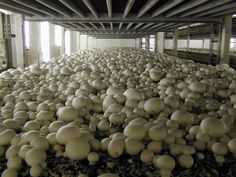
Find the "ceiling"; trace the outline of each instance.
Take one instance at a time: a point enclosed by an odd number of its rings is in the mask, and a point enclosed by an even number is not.
[[[170,31],[174,28],[195,23],[222,23],[222,16],[236,12],[236,0],[0,0],[0,8],[24,15],[26,20],[31,21],[46,21],[63,26],[70,30],[80,31],[81,33],[90,35],[97,38],[136,38],[162,31]]]

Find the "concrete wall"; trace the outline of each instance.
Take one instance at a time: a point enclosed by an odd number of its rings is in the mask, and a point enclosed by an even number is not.
[[[97,48],[103,48],[118,47],[135,47],[135,39],[97,39]]]
[[[88,36],[86,35],[80,35],[80,50],[84,50],[88,49]]]
[[[88,49],[94,48],[93,47],[93,37],[89,36],[88,37]]]
[[[29,37],[30,35],[29,42],[29,49],[28,49],[26,54],[27,56],[27,61],[26,63],[27,65],[35,63],[39,63],[42,55],[41,50],[41,40],[40,23],[38,22],[30,22],[29,25]]]
[[[163,32],[159,32],[158,35],[158,39],[157,52],[163,53],[164,52],[164,48],[166,40],[165,42],[164,39],[165,33]]]
[[[209,43],[210,43],[209,39],[205,39],[204,42],[204,47],[203,44],[203,40],[190,40],[189,47],[192,48],[203,48],[203,47],[207,49],[209,48]],[[166,39],[165,42],[165,49],[172,49],[173,45],[173,40],[171,39]],[[180,39],[179,41],[178,39],[178,48],[186,48],[187,46],[187,40]]]
[[[25,64],[24,57],[24,49],[23,28],[23,17],[20,15],[16,14],[12,14],[10,18],[11,18],[11,33],[16,35],[15,36],[14,38],[11,38],[12,46],[12,61],[13,67],[25,66],[23,65]]]

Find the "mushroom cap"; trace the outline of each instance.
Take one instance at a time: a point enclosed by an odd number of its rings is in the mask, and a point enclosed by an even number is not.
[[[7,162],[7,167],[10,169],[20,169],[22,164],[22,159],[18,156],[14,156],[10,158],[9,158]]]
[[[175,111],[173,114],[172,112],[171,119],[172,120],[173,120],[180,124],[185,125],[190,125],[194,122],[194,118],[192,114],[188,112],[182,110],[179,110]]]
[[[3,171],[1,175],[1,177],[18,177],[17,171],[14,169],[7,169]]]
[[[152,141],[147,145],[147,149],[148,149],[154,152],[155,153],[159,153],[161,151],[162,147],[162,143],[157,141]]]
[[[194,91],[200,93],[204,93],[206,90],[206,85],[204,83],[197,81],[194,82],[189,85],[189,89],[192,91]]]
[[[217,142],[212,145],[212,150],[215,154],[220,155],[224,155],[228,153],[228,149],[227,145],[222,143]]]
[[[44,150],[39,148],[33,148],[29,150],[28,150],[26,154],[25,155],[25,159],[26,163],[30,166],[34,166],[42,164],[45,160],[46,160],[47,156]]]
[[[196,151],[194,147],[192,146],[183,146],[182,150],[184,154],[190,155],[195,153]]]
[[[225,124],[222,120],[215,118],[205,118],[205,119],[201,121],[200,126],[202,132],[208,134],[209,136],[216,137],[220,137],[224,135],[226,133],[227,129],[226,125]]]
[[[52,133],[57,132],[61,127],[65,125],[66,124],[62,121],[58,120],[53,122],[49,125],[49,131]]]
[[[80,97],[75,97],[72,102],[72,106],[76,109],[78,109],[85,108],[88,104],[88,99],[85,97],[78,96]]]
[[[129,124],[129,125],[125,127],[124,132],[124,133],[127,137],[135,139],[140,140],[144,139],[147,133],[147,130],[145,126],[141,124]]]
[[[10,144],[11,140],[16,134],[14,130],[10,129],[5,129],[7,130],[3,130],[0,134],[0,145],[6,145]]]
[[[75,138],[70,140],[69,140],[67,144],[66,143],[65,151],[68,157],[73,160],[81,160],[86,158],[90,151],[90,147],[89,142],[81,138]]]
[[[33,177],[37,177],[41,175],[39,174],[41,174],[43,170],[41,166],[37,165],[38,166],[32,166],[30,169],[30,175]]]
[[[144,104],[144,108],[145,112],[149,113],[150,114],[156,114],[163,110],[164,109],[164,105],[162,100],[158,98],[151,98],[147,100]]]
[[[234,154],[236,154],[236,138],[231,139],[228,143],[228,147],[230,152]]]
[[[156,141],[160,141],[164,140],[167,136],[167,134],[166,129],[162,126],[155,126],[151,128],[150,127],[148,134],[151,140]]]
[[[180,166],[186,168],[191,168],[194,163],[194,160],[192,156],[190,155],[185,154],[181,155],[178,159]]]
[[[119,177],[119,176],[113,173],[104,173],[98,176],[96,177]]]
[[[106,92],[108,96],[109,95],[114,95],[119,94],[123,94],[123,89],[120,87],[109,87]]]
[[[78,114],[78,112],[75,108],[71,106],[66,106],[68,107],[63,107],[59,109],[58,110],[57,114],[60,120],[65,121],[72,121],[77,118]]]
[[[143,163],[149,163],[153,161],[154,156],[154,152],[148,149],[146,149],[142,151],[140,155],[140,158]]]
[[[174,158],[168,155],[163,155],[159,156],[156,160],[156,166],[161,170],[170,170],[174,169],[176,164]]]
[[[5,152],[5,148],[4,150],[3,146],[0,145],[0,158]]]
[[[124,141],[124,140],[119,138],[117,139],[113,139],[109,142],[108,149],[108,153],[111,157],[116,158],[123,154],[124,146],[125,146]]]
[[[49,148],[49,144],[48,140],[44,137],[42,136],[37,137],[33,138],[30,142],[30,144],[32,147],[44,149],[45,151]]]
[[[136,155],[144,148],[144,144],[142,144],[142,142],[136,139],[128,138],[125,140],[125,149],[126,153],[130,154],[131,155]]]
[[[90,152],[87,157],[88,161],[91,163],[95,163],[99,160],[99,156],[98,153],[94,152]]]
[[[56,140],[61,144],[67,144],[70,140],[80,136],[80,130],[77,126],[73,125],[66,125],[62,127],[57,131],[56,136]]]
[[[53,117],[53,112],[49,111],[41,111],[37,113],[36,118],[37,120],[46,121],[52,121]]]
[[[131,99],[135,100],[140,101],[144,99],[144,96],[142,92],[138,90],[133,88],[130,88],[126,90],[123,95],[125,95],[127,99]]]

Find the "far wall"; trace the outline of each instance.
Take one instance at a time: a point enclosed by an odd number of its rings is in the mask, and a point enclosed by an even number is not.
[[[190,48],[203,48],[208,49],[209,47],[210,40],[209,39],[205,39],[204,42],[204,47],[203,44],[203,40],[190,40],[189,45]],[[169,39],[165,40],[165,48],[168,49],[172,49],[173,47],[173,41],[172,39]],[[178,48],[186,48],[187,46],[187,40],[178,40]]]
[[[96,42],[97,48],[103,48],[118,47],[134,47],[136,46],[135,39],[97,39],[97,44]]]

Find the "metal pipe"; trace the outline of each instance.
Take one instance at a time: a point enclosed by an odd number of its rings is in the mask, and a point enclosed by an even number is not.
[[[90,1],[92,0],[82,0],[88,8],[96,18],[98,18],[98,14],[92,2]]]
[[[207,10],[198,14],[194,15],[194,17],[201,17],[211,14],[216,13],[222,11],[226,10],[224,11],[226,11],[233,8],[236,8],[236,3],[235,1],[231,3],[230,3],[217,7],[219,8],[210,9],[212,10]]]
[[[23,0],[13,0],[13,1],[25,6],[32,9],[39,11],[51,16],[51,15],[57,17],[59,17],[59,13],[58,13],[55,11],[49,8],[48,8],[41,4],[35,1]]]
[[[211,15],[208,16],[210,17],[217,17],[224,16],[228,14],[234,14],[236,10],[236,8],[232,8],[231,10],[227,10],[227,11],[224,10],[218,13],[215,13]]]
[[[121,28],[123,24],[124,23],[120,23],[119,25],[119,29],[121,29]]]
[[[109,22],[116,23],[121,23],[119,22],[126,23],[152,23],[163,22],[168,23],[177,22],[181,23],[184,22],[188,23],[192,23],[197,22],[195,23],[214,22],[222,22],[222,19],[220,18],[197,18],[199,17],[191,18],[170,18],[160,17],[150,18],[146,17],[140,18],[132,17],[124,18],[120,18],[120,16],[110,18],[106,17],[95,18],[93,17],[83,18],[76,16],[75,17],[65,18],[67,17],[59,18],[54,18],[46,17],[48,18],[37,17],[33,17],[29,18],[28,16],[27,20],[32,21],[68,21],[73,22],[80,21],[78,22],[97,23],[111,23]]]
[[[133,24],[134,23],[129,23],[126,28],[127,31]]]
[[[161,0],[150,0],[148,1],[147,1],[145,5],[139,10],[137,17],[141,17],[143,15],[155,5],[156,3],[160,1]]]
[[[141,28],[142,30],[147,28],[153,25],[155,23],[149,23],[145,25]]]
[[[21,14],[27,16],[33,16],[33,14],[26,12],[24,12],[15,8],[7,6],[0,4],[0,8],[8,11]]]
[[[106,2],[108,13],[108,15],[111,19],[112,15],[112,0],[106,0]]]
[[[79,23],[80,25],[88,29],[92,29],[87,25],[82,23]]]
[[[96,25],[92,23],[89,23],[93,28],[98,29]]]
[[[70,0],[59,0],[61,3],[74,12],[80,16],[82,17],[86,16],[84,14],[74,2]]]
[[[132,29],[136,29],[143,25],[145,23],[139,23]]]
[[[211,1],[199,6],[189,10],[186,12],[185,12],[181,15],[179,16],[181,17],[185,17],[201,12],[207,10],[212,9],[223,4],[233,1],[231,0],[223,0],[225,1],[219,0],[213,0],[215,1]]]
[[[54,1],[42,0],[35,0],[38,2],[56,11],[61,14],[62,14],[67,17],[72,17],[73,15],[73,13],[67,10],[66,10],[60,6],[56,3],[52,2]]]
[[[152,17],[154,17],[158,16],[163,13],[179,4],[183,2],[185,0],[170,0],[168,1],[163,5],[158,8],[152,13]]]
[[[189,9],[191,9],[208,1],[210,0],[195,0],[193,1],[185,1],[187,2],[177,7],[173,8],[173,10],[171,10],[168,12],[167,13],[165,16],[166,17],[170,17],[185,11]]]
[[[104,30],[106,29],[104,25],[102,24],[104,23],[100,23],[100,24]]]
[[[10,7],[14,9],[16,9],[20,11],[22,11],[26,13],[32,14],[38,16],[43,16],[43,17],[47,15],[43,13],[36,10],[34,10],[30,8],[27,7],[15,2],[7,0],[1,0],[0,3],[0,5],[2,5]]]
[[[126,18],[132,7],[135,1],[136,0],[128,0],[124,11],[123,13],[123,17]]]
[[[150,30],[156,28],[166,23],[160,23],[158,24],[157,24],[149,28],[146,29]]]

